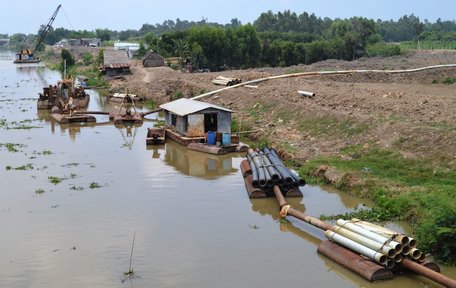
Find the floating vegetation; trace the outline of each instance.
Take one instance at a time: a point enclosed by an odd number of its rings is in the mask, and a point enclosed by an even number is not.
[[[56,185],[60,183],[62,181],[66,179],[67,178],[61,178],[54,176],[48,176],[48,180],[52,183]]]
[[[62,167],[75,167],[79,165],[79,163],[67,163],[69,164],[64,164],[60,166]]]
[[[9,166],[7,166],[4,168],[8,171],[12,169],[12,167],[8,165]]]
[[[34,169],[33,165],[30,163],[28,163],[28,164],[13,168],[15,169],[13,170],[30,170]]]
[[[89,186],[90,190],[91,189],[99,188],[104,187],[96,182],[91,182]]]
[[[23,144],[11,143],[0,143],[0,148],[4,147],[10,152],[18,152],[20,151],[16,148],[22,147],[26,147],[27,146]]]
[[[40,195],[44,193],[46,191],[44,189],[38,188],[40,189],[36,189],[35,192],[35,193]]]
[[[8,127],[5,129],[11,130],[9,129],[14,130],[26,130],[38,128],[44,128],[41,126],[28,126],[22,125],[24,126]]]
[[[81,186],[73,186],[71,187],[70,188],[70,189],[76,191],[81,191],[85,189]]]
[[[34,151],[33,154],[40,155],[52,155],[53,153],[52,151],[48,150],[43,150],[42,152],[38,152]]]

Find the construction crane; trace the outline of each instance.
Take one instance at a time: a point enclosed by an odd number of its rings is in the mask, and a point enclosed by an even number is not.
[[[28,63],[39,63],[41,60],[38,58],[34,57],[34,51],[37,51],[38,48],[41,44],[52,26],[52,24],[56,17],[60,8],[61,8],[61,5],[59,4],[55,11],[49,20],[45,28],[40,34],[37,42],[34,48],[34,50],[28,49],[24,49],[20,51],[21,52],[16,54],[16,58],[13,62],[17,64]]]

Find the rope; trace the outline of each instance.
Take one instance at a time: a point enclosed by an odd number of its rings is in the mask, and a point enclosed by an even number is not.
[[[287,205],[289,204],[285,205],[281,208],[281,209],[279,213],[282,218],[286,218],[284,217],[287,216],[288,211],[291,207],[292,209],[291,205]]]

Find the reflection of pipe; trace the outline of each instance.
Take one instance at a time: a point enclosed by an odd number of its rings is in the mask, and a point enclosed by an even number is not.
[[[387,238],[370,231],[367,230],[348,221],[342,219],[338,219],[336,223],[340,226],[359,234],[378,242],[389,246],[394,248],[397,252],[401,252],[402,250],[402,246],[399,242],[391,241]]]
[[[373,250],[381,252],[381,253],[386,255],[391,258],[393,258],[396,254],[396,252],[394,248],[385,245],[377,242],[361,235],[339,226],[334,226],[333,228],[332,226],[332,231],[345,237],[355,242],[365,246]]]
[[[325,236],[329,239],[343,246],[348,248],[353,251],[365,256],[383,265],[387,264],[387,258],[384,254],[380,253],[350,239],[345,237],[330,230],[325,231]]]

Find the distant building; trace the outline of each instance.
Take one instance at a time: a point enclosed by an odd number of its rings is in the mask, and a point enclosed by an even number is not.
[[[154,51],[148,51],[144,57],[143,58],[143,66],[146,67],[156,67],[165,66],[165,59],[161,55]]]
[[[7,37],[6,39],[0,39],[0,46],[8,46],[10,41]]]
[[[130,60],[128,58],[126,51],[106,50],[104,52],[104,58],[102,70],[103,74],[108,77],[112,77],[131,74],[130,68],[131,64]]]
[[[140,46],[138,43],[116,42],[118,43],[114,43],[114,49],[117,50],[123,50],[127,51],[128,58],[131,59],[135,56],[136,52],[139,50]]]
[[[231,134],[231,117],[232,111],[228,109],[209,103],[182,98],[159,106],[165,111],[165,119],[166,125],[172,127],[177,132],[187,137],[204,137],[207,132],[212,131]]]
[[[75,39],[70,39],[68,40],[68,44],[71,46],[77,46],[96,47],[101,47],[101,39],[97,38],[79,38]]]
[[[126,50],[135,51],[139,50],[140,45],[137,43],[136,43],[119,42],[115,43],[114,44],[114,49],[117,50]]]

